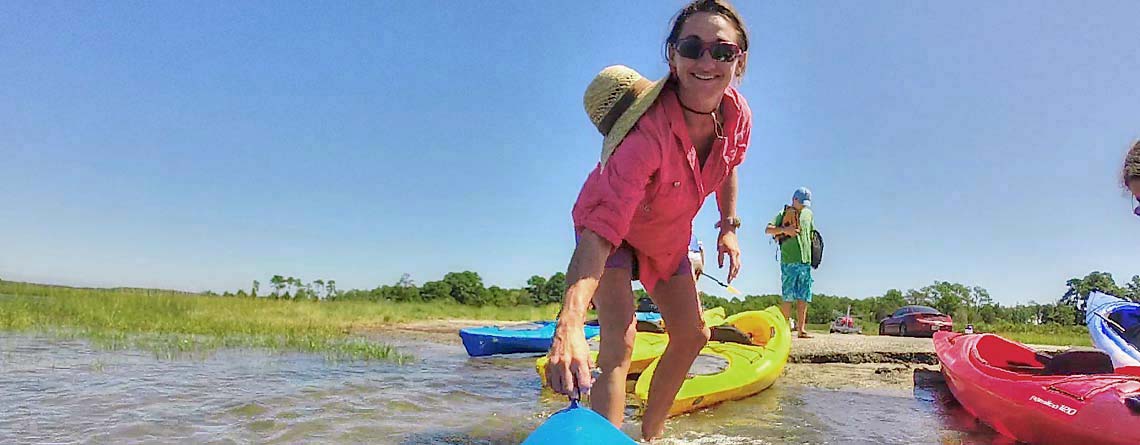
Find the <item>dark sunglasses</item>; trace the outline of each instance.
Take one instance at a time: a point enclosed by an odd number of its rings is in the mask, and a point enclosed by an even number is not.
[[[693,36],[681,39],[674,44],[674,48],[680,56],[690,59],[697,60],[701,58],[705,51],[708,51],[712,59],[721,62],[732,62],[744,52],[740,48],[736,43],[720,41],[705,43],[698,37]]]
[[[1140,205],[1138,205],[1138,206],[1134,208],[1134,213],[1136,216],[1140,216]],[[1140,197],[1137,197],[1135,198],[1138,204],[1140,204]]]

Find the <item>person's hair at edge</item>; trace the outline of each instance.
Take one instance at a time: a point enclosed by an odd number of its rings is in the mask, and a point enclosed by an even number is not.
[[[1129,182],[1136,180],[1140,180],[1140,139],[1138,139],[1127,153],[1124,160],[1121,178],[1121,184],[1125,189],[1129,188]]]
[[[681,29],[689,17],[696,13],[704,12],[722,15],[735,25],[739,35],[739,41],[735,43],[740,47],[741,51],[747,52],[749,44],[748,36],[742,19],[734,6],[726,0],[694,0],[681,10],[673,19],[671,31],[667,38],[664,46],[666,62],[669,63],[669,49],[676,44],[680,36]],[[743,76],[746,66],[746,61],[741,61],[737,77]]]

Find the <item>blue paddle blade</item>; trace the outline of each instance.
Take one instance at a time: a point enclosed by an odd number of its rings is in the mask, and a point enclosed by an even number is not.
[[[604,444],[629,445],[637,445],[632,439],[614,426],[606,419],[592,410],[578,405],[576,401],[571,401],[570,406],[555,413],[526,438],[522,445],[600,445]]]

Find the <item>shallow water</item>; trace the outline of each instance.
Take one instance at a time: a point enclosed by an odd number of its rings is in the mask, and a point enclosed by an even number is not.
[[[39,336],[0,333],[0,443],[316,443],[447,444],[517,444],[547,416],[565,406],[565,400],[542,390],[533,366],[535,356],[468,358],[461,347],[410,340],[388,340],[417,357],[412,364],[332,362],[313,354],[284,354],[253,350],[224,350],[202,357],[168,360],[143,351],[103,351],[81,340],[57,340]],[[977,423],[956,405],[936,375],[916,375],[918,383],[913,391],[847,392],[779,384],[756,396],[671,420],[665,444],[841,444],[864,443],[924,444],[986,444],[1007,442]],[[636,437],[639,428],[635,418],[622,429]]]

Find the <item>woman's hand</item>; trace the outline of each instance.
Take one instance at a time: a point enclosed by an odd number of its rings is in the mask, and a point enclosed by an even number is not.
[[[734,231],[722,231],[719,237],[717,245],[718,257],[718,267],[724,268],[724,257],[727,255],[729,259],[730,267],[728,275],[727,282],[731,283],[738,273],[741,267],[740,258],[741,254],[736,235]]]
[[[571,326],[572,323],[565,323],[559,322],[554,335],[552,346],[548,353],[549,360],[546,366],[545,372],[551,388],[557,393],[566,395],[575,400],[580,399],[582,394],[588,393],[593,383],[589,360],[589,347],[586,341],[583,326]]]
[[[787,236],[792,237],[798,236],[800,231],[799,228],[793,227],[792,226],[782,227],[783,234]]]

